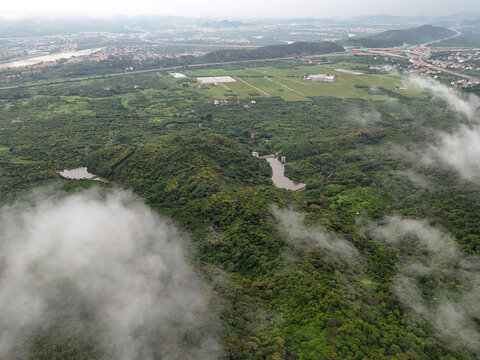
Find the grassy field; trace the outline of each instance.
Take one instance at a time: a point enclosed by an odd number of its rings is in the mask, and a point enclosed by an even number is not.
[[[336,71],[336,69],[353,69],[362,72],[359,68],[364,68],[366,73],[368,65],[355,63],[340,62],[332,64],[319,64],[312,66],[305,66],[299,65],[286,69],[269,66],[261,67],[250,67],[232,70],[219,68],[211,69],[187,70],[185,74],[194,78],[202,76],[231,76],[237,79],[237,83],[219,84],[218,86],[208,85],[200,91],[206,91],[216,98],[223,99],[234,97],[245,98],[270,97],[279,96],[288,101],[306,101],[309,97],[330,96],[341,98],[359,98],[367,100],[385,100],[396,94],[411,97],[416,97],[421,95],[417,89],[409,88],[405,80],[401,75],[389,74],[374,74],[354,75]],[[326,73],[337,75],[334,83],[313,82],[303,80],[304,75]],[[407,90],[395,90],[396,87],[407,87]],[[383,89],[393,92],[389,96]]]

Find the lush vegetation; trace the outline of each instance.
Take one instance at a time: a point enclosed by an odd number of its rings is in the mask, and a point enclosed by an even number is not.
[[[461,29],[461,35],[453,38],[442,41],[434,46],[447,47],[480,47],[480,36],[479,38],[480,24],[472,21],[469,25]]]
[[[130,56],[126,56],[118,58],[111,58],[100,61],[84,61],[63,67],[65,59],[58,61],[63,66],[57,66],[48,69],[44,69],[42,73],[36,74],[26,78],[21,77],[10,79],[7,87],[14,85],[24,85],[30,81],[38,84],[39,80],[44,84],[50,85],[67,81],[76,81],[87,78],[100,78],[110,74],[128,73],[130,68],[136,71],[148,71],[162,69],[182,69],[190,66],[197,67],[204,64],[231,62],[242,62],[251,60],[258,61],[269,59],[311,55],[327,54],[346,51],[343,47],[331,42],[297,42],[292,44],[267,46],[253,49],[233,49],[213,51],[202,56],[187,55],[175,57],[164,57],[139,61]],[[3,75],[18,75],[22,73],[23,69],[11,69],[3,72]]]
[[[377,48],[386,47],[400,46],[404,43],[411,44],[419,44],[446,38],[455,35],[455,32],[446,28],[440,26],[425,25],[415,28],[400,30],[390,30],[364,38],[357,38],[345,40],[344,45],[351,46],[360,46]]]
[[[271,45],[253,49],[229,49],[219,50],[205,55],[206,62],[222,62],[227,61],[250,60],[288,57],[313,55],[320,54],[325,54],[346,51],[343,47],[337,44],[330,42],[294,42],[296,43],[285,45]]]
[[[172,217],[191,233],[195,247],[190,260],[213,286],[211,311],[219,313],[222,321],[221,338],[225,359],[474,359],[476,355],[442,341],[434,327],[400,303],[392,291],[392,283],[399,261],[398,255],[362,233],[357,226],[358,213],[369,219],[378,219],[394,214],[415,218],[427,218],[451,232],[464,252],[480,254],[479,186],[463,181],[451,172],[427,168],[411,160],[412,149],[423,147],[434,138],[430,129],[449,129],[453,115],[441,104],[425,96],[401,96],[389,91],[379,98],[310,96],[304,101],[286,101],[278,96],[263,97],[255,95],[215,107],[212,94],[185,81],[176,81],[165,73],[138,75],[0,92],[0,198],[2,202],[12,201],[20,194],[40,185],[55,183],[69,191],[88,186],[101,186],[87,180],[66,181],[56,173],[61,169],[83,165],[109,180],[107,187],[121,186],[134,191],[158,212]],[[310,243],[295,243],[281,231],[269,208],[271,204],[293,205],[306,216],[306,225],[320,225],[353,245],[362,256],[358,261],[341,260]],[[62,337],[51,336],[58,330],[46,330],[29,344],[37,359],[102,358],[92,340],[85,339],[66,329]],[[287,175],[308,185],[304,191],[294,192],[275,188],[270,179],[271,171],[266,162],[251,156],[252,150],[266,155],[277,151],[288,158]],[[257,70],[280,74],[293,65],[286,61],[267,69],[250,66],[240,71],[253,73]],[[412,168],[430,187],[415,183],[403,173]],[[359,67],[357,63],[348,65],[337,63],[332,68]],[[351,84],[345,91],[366,91]]]

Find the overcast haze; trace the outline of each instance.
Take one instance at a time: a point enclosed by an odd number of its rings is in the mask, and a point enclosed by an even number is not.
[[[126,16],[149,15],[170,15],[192,17],[210,17],[234,19],[239,18],[276,17],[305,17],[320,18],[337,16],[344,17],[362,15],[386,14],[395,15],[445,15],[462,12],[467,13],[480,11],[480,2],[469,0],[446,1],[424,0],[425,1],[410,0],[396,1],[372,0],[367,3],[350,0],[324,1],[308,0],[286,1],[265,1],[261,2],[254,0],[231,1],[227,2],[216,0],[199,1],[195,0],[144,0],[130,1],[126,0],[106,1],[85,0],[81,1],[47,0],[43,1],[26,0],[22,1],[1,1],[0,6],[0,13],[3,18],[19,18],[35,16],[81,16],[98,17],[122,15]]]

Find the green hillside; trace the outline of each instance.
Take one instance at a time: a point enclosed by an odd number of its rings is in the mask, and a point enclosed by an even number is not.
[[[455,35],[455,32],[444,27],[428,25],[424,25],[419,27],[409,29],[397,30],[391,30],[387,31],[367,37],[350,39],[346,40],[342,43],[345,46],[383,47],[389,47],[400,46],[404,43],[410,44],[412,45],[424,43],[437,40]]]
[[[403,96],[381,87],[359,90],[352,78],[346,76],[341,91],[372,91],[377,97],[312,95],[302,101],[285,101],[280,96],[244,98],[214,106],[215,95],[188,80],[176,80],[164,72],[45,86],[0,91],[0,203],[11,203],[33,188],[52,193],[74,192],[88,187],[131,190],[156,212],[171,219],[192,239],[184,251],[189,264],[207,284],[208,313],[202,318],[201,329],[190,329],[180,320],[174,325],[188,348],[196,343],[199,332],[209,332],[219,340],[221,360],[306,360],[375,359],[386,360],[477,360],[476,348],[447,337],[431,318],[423,316],[399,297],[395,282],[404,264],[414,261],[414,272],[423,275],[413,290],[429,310],[435,308],[441,292],[451,305],[477,287],[476,266],[469,273],[444,271],[442,266],[465,269],[467,265],[435,257],[431,261],[440,271],[426,273],[417,263],[426,257],[427,250],[410,246],[415,236],[405,235],[405,244],[398,248],[381,242],[364,228],[362,221],[380,225],[393,215],[413,220],[425,220],[449,233],[465,260],[476,259],[480,253],[479,184],[462,180],[455,172],[439,167],[431,168],[413,159],[433,142],[438,131],[450,131],[456,114],[443,103],[424,94]],[[114,359],[98,343],[99,332],[76,322],[68,324],[59,311],[53,322],[22,339],[16,359]],[[273,186],[271,169],[265,160],[251,156],[254,150],[262,155],[276,153],[287,157],[286,176],[307,185],[303,191],[289,191]],[[304,70],[296,62],[284,60],[272,63],[268,69],[251,63],[226,67],[223,71],[267,71],[280,79]],[[63,179],[57,171],[84,165],[93,173],[106,178],[108,182]],[[357,57],[342,57],[327,65],[336,68],[358,69]],[[165,358],[167,337],[149,344],[159,358]],[[472,333],[478,335],[478,316],[464,319]],[[177,358],[197,360],[197,354]],[[93,315],[82,310],[81,314],[93,319]],[[285,68],[292,68],[293,74],[285,74]],[[335,251],[322,245],[326,241]]]
[[[284,152],[299,159],[290,174],[307,180],[307,190],[297,193],[276,189],[270,181],[270,170],[263,160],[251,157],[243,144],[221,136],[183,137],[162,137],[134,149],[121,147],[102,150],[90,157],[90,168],[142,196],[153,208],[174,218],[193,233],[197,250],[195,261],[215,284],[215,292],[221,297],[223,304],[219,311],[223,326],[221,333],[227,359],[355,359],[364,357],[375,359],[470,359],[466,352],[454,350],[436,339],[434,330],[418,318],[415,331],[411,326],[411,314],[397,302],[389,289],[395,269],[396,256],[358,231],[351,211],[360,211],[379,216],[399,207],[404,211],[414,213],[443,198],[438,192],[432,199],[408,199],[401,205],[398,200],[412,190],[407,183],[391,179],[384,185],[379,184],[384,173],[385,161],[362,155],[350,145],[373,147],[383,142],[386,134],[383,130],[355,132],[322,140],[318,143],[284,145]],[[294,242],[282,232],[271,210],[271,204],[293,204],[307,214],[309,226],[323,225],[360,249],[362,258],[356,261],[336,257],[307,242]],[[443,204],[440,212],[449,211],[449,207],[476,206],[464,200],[462,204]],[[400,193],[392,198],[385,187],[393,187]],[[317,179],[330,177],[327,185]],[[465,190],[456,189],[454,193],[463,196]]]
[[[325,54],[346,51],[343,47],[337,44],[330,42],[296,42],[296,43],[285,45],[274,45],[266,46],[255,49],[225,49],[209,53],[204,56],[205,62],[219,62],[226,61],[249,60],[262,59],[277,58],[297,56],[304,56],[320,54]]]

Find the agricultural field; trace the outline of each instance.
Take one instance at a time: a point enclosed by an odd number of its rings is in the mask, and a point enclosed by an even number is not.
[[[278,96],[287,101],[308,101],[310,97],[329,96],[340,98],[358,98],[366,100],[386,100],[392,97],[414,97],[421,96],[421,92],[417,89],[409,87],[405,78],[400,75],[392,74],[367,74],[368,64],[362,64],[345,62],[327,63],[318,63],[314,65],[303,65],[291,62],[295,65],[291,67],[275,67],[271,66],[249,67],[238,69],[215,68],[211,69],[187,70],[185,74],[193,78],[208,76],[231,76],[237,79],[237,83],[203,85],[201,90],[210,94],[217,99],[272,97]],[[303,77],[310,74],[332,74],[336,76],[335,82],[331,83],[304,80]],[[352,69],[356,72],[365,72],[361,75],[355,75],[340,71],[340,69]],[[407,88],[401,90],[395,88]]]

